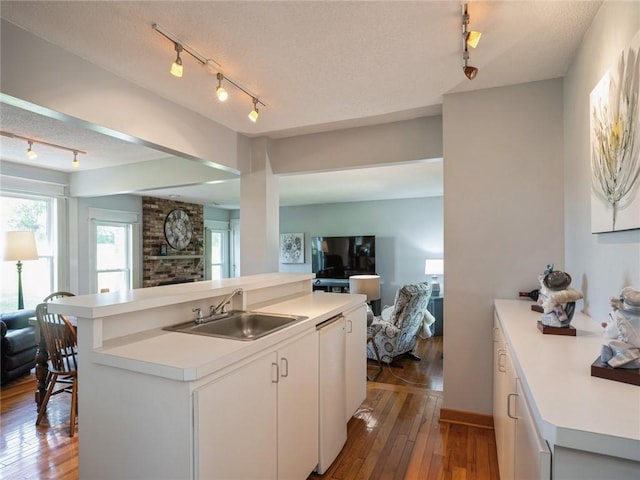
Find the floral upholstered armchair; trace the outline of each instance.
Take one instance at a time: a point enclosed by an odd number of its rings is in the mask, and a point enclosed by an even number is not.
[[[431,294],[431,287],[427,282],[403,285],[397,292],[391,314],[388,321],[376,316],[367,329],[367,357],[380,362],[391,363],[394,358],[402,354],[409,353],[415,358],[419,359],[413,351],[417,342],[420,333],[425,323],[425,316],[428,316],[427,309]]]

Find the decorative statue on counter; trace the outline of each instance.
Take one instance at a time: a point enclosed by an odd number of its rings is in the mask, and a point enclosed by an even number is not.
[[[612,322],[602,322],[604,329],[604,337],[608,340],[608,344],[603,345],[601,351],[601,361],[613,368],[640,369],[640,291],[628,286],[622,289],[619,297],[611,297],[610,301],[613,311],[610,315]]]
[[[583,298],[583,294],[578,290],[569,287],[571,281],[571,277],[568,273],[557,270],[553,270],[553,264],[549,264],[544,272],[538,277],[541,285],[537,302],[542,308],[542,314],[541,321],[542,325],[550,327],[569,328],[575,309],[575,302]]]

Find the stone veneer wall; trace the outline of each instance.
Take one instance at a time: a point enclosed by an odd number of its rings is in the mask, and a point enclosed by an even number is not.
[[[181,259],[172,257],[183,255],[203,255],[204,233],[204,207],[200,205],[149,197],[142,197],[143,225],[143,287],[157,286],[163,284],[204,280],[204,257],[198,258]],[[176,250],[168,245],[164,232],[164,222],[167,215],[174,209],[182,209],[189,215],[192,228],[192,236],[190,244],[183,250]],[[151,258],[160,256],[161,245],[166,245],[167,251],[167,258]]]

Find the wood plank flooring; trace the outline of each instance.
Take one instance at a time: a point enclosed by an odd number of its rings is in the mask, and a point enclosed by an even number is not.
[[[349,423],[347,443],[334,463],[324,475],[312,474],[308,480],[397,479],[490,480],[499,479],[493,430],[438,422],[442,397],[442,336],[420,341],[418,352],[423,360],[417,361],[406,358],[399,359],[390,367],[386,365],[375,382],[368,382],[367,398]],[[2,387],[0,394],[0,479],[47,479],[78,480],[78,447],[81,436],[81,423],[74,438],[68,438],[69,395],[59,395],[50,400],[47,416],[40,426],[35,426],[36,413],[34,400],[35,378],[34,373]],[[376,370],[376,363],[370,362],[368,366],[370,375]]]

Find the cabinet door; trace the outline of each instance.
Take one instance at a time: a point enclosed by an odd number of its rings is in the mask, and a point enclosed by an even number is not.
[[[277,450],[276,446],[277,430],[276,406],[277,396],[277,356],[274,352],[259,357],[246,365],[194,391],[194,406],[195,468],[196,478],[205,479],[245,480],[250,478],[277,479]]]
[[[346,420],[347,422],[360,406],[366,397],[366,382],[367,368],[366,345],[366,306],[363,305],[345,314],[346,324],[346,372]]]
[[[318,332],[314,330],[294,342],[278,349],[279,361],[278,406],[278,479],[283,480],[295,480],[307,478],[314,469],[318,460],[318,353]],[[245,477],[249,478],[263,478],[261,477]]]
[[[551,477],[551,453],[545,440],[541,438],[535,423],[519,378],[516,381],[517,396],[515,398],[516,431],[515,436],[515,469],[514,474],[516,479],[521,480],[549,480]]]
[[[501,480],[509,480],[514,479],[514,461],[515,420],[508,415],[514,413],[509,410],[509,402],[513,400],[510,394],[515,394],[515,372],[510,357],[508,348],[496,318],[494,325],[494,366],[493,375],[494,379],[493,392],[493,409],[494,427],[500,476]]]

